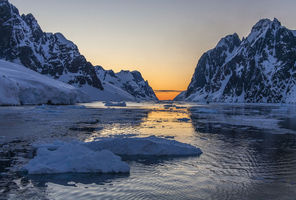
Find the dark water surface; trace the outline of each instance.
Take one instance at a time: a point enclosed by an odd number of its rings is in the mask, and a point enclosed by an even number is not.
[[[156,135],[156,136],[173,138],[179,141],[189,143],[202,149],[203,153],[200,157],[178,158],[169,158],[128,160],[131,170],[130,174],[113,175],[91,174],[71,174],[32,176],[20,174],[15,174],[1,168],[0,192],[2,199],[149,199],[260,199],[296,199],[296,106],[278,105],[196,105],[181,104],[173,107],[160,104],[138,104],[128,103],[128,108],[118,108],[114,109],[106,108],[99,102],[80,106],[10,107],[0,107],[0,135],[2,142],[0,160],[8,157],[13,160],[16,155],[25,155],[15,153],[9,157],[5,152],[8,147],[13,152],[22,145],[25,150],[33,141],[75,138],[86,141],[90,141],[99,136],[123,135],[127,137]],[[17,145],[11,142],[15,135],[20,141]]]

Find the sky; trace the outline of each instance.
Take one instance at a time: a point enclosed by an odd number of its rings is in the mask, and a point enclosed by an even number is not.
[[[296,29],[296,0],[290,0],[172,0],[49,0],[9,0],[23,13],[33,13],[44,32],[60,32],[77,45],[81,53],[94,65],[100,65],[107,69],[112,69],[116,72],[122,69],[129,70],[139,70],[154,90],[185,90],[190,82],[197,63],[202,54],[216,45],[221,38],[229,34],[238,33],[240,37],[247,36],[254,24],[262,18],[278,18],[283,25],[291,29]]]

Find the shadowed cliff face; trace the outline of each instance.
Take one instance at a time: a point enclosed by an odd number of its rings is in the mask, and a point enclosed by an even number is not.
[[[179,100],[198,101],[221,102],[242,102],[291,103],[295,102],[296,92],[296,67],[295,63],[296,57],[296,41],[295,32],[288,29],[281,25],[277,19],[271,20],[267,19],[263,19],[256,24],[246,39],[240,40],[237,34],[227,36],[221,40],[215,48],[205,53],[199,61],[191,82],[186,92],[175,99]]]
[[[20,16],[17,8],[5,0],[0,2],[0,58],[10,61],[19,63],[38,72],[77,86],[89,85],[102,90],[103,88],[101,82],[96,75],[95,71],[91,63],[87,62],[84,56],[81,55],[76,45],[72,42],[68,40],[60,33],[53,34],[43,32],[32,14],[24,15]]]

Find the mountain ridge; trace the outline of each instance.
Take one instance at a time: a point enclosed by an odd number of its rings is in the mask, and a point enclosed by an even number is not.
[[[240,40],[237,34],[229,35],[221,39],[217,46],[203,54],[198,62],[190,84],[185,92],[176,97],[175,100],[180,100],[202,102],[226,102],[249,103],[296,103],[296,42],[295,31],[287,29],[275,18],[274,20],[264,19],[258,21],[253,27],[250,33],[247,37]]]
[[[104,88],[102,82],[98,76],[94,66],[81,54],[78,48],[73,42],[69,40],[61,33],[51,33],[43,32],[35,17],[31,13],[20,15],[18,9],[7,0],[0,0],[0,59],[6,60],[15,63],[20,64],[35,71],[79,88],[85,92],[91,92],[92,100],[105,100],[113,96],[112,99],[116,100],[117,95],[119,100],[124,100],[127,95],[122,93],[128,93],[132,96],[134,95],[127,90],[121,91],[122,88],[117,88],[115,86]],[[142,95],[144,100],[148,99],[158,100],[154,93],[147,93],[143,92]],[[125,100],[138,100],[137,97],[132,98],[130,97]],[[148,84],[146,90],[150,90],[151,87]]]

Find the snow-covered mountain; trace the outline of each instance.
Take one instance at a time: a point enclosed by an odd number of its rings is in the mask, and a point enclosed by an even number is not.
[[[140,72],[136,71],[127,71],[123,70],[117,73],[115,73],[111,70],[105,70],[100,66],[96,66],[95,68],[97,75],[103,83],[104,87],[112,85],[114,87],[119,88],[124,91],[125,91],[130,95],[133,100],[157,100],[157,98],[153,90],[149,85],[147,81],[144,80]]]
[[[274,103],[296,103],[296,31],[290,30],[285,27],[276,19],[272,21],[268,19],[262,19],[253,27],[250,34],[241,41],[237,34],[227,36],[220,41],[215,48],[203,54],[198,63],[188,89],[175,98],[175,100],[181,100],[203,102],[207,101],[212,102],[247,102],[251,103],[255,102]]]
[[[104,88],[99,77],[98,77],[94,66],[89,62],[80,53],[77,46],[72,42],[68,40],[60,33],[49,33],[43,32],[36,20],[32,14],[24,15],[20,15],[18,9],[6,0],[0,0],[0,58],[12,62],[17,63],[40,73],[80,88],[91,95],[92,100],[109,100],[111,96],[113,100],[139,100],[128,90],[112,86]],[[150,100],[151,96],[144,97],[140,99]],[[142,87],[141,85],[136,87]]]
[[[20,65],[5,61],[0,60],[0,105],[12,105],[35,104],[73,104],[75,103],[89,101],[87,95],[82,92],[78,89],[68,84],[53,79],[40,74],[25,67]]]

